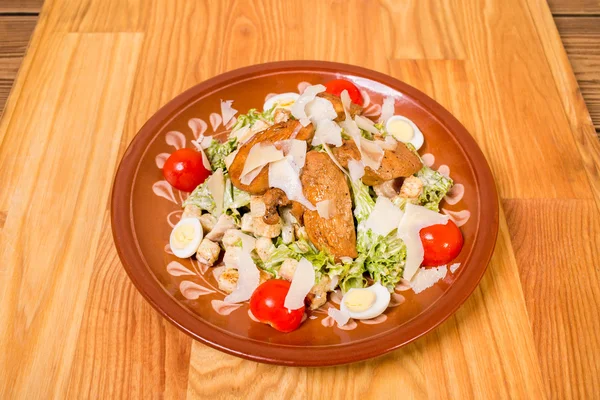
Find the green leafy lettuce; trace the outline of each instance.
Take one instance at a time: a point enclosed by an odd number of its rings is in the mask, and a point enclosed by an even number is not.
[[[335,275],[330,272],[336,268],[335,260],[333,256],[324,250],[319,250],[309,241],[305,239],[300,239],[289,244],[284,244],[280,236],[277,240],[275,249],[270,256],[264,263],[262,267],[267,271],[274,274],[278,271],[280,266],[286,259],[291,258],[299,261],[303,257],[312,263],[315,271],[316,283],[320,281],[324,275],[332,276]]]
[[[250,196],[247,192],[240,190],[234,186],[232,184],[228,174],[224,175],[225,182],[224,203],[223,207],[225,212],[231,215],[239,216],[239,212],[238,209],[249,205],[250,201]],[[190,204],[194,205],[214,215],[216,209],[216,205],[212,195],[209,189],[206,181],[198,186],[183,203],[183,208]]]
[[[236,123],[232,129],[232,133],[246,126],[252,126],[256,121],[261,120],[270,124],[274,123],[274,116],[275,104],[271,109],[260,112],[255,109],[250,109],[246,114],[238,115]]]
[[[354,261],[352,267],[355,273],[342,278],[342,290],[346,291],[349,287],[364,287],[364,279],[360,280],[358,276],[359,270],[361,278],[364,271],[368,272],[372,278],[391,290],[401,280],[406,257],[406,247],[402,240],[396,237],[396,229],[385,237],[375,233],[370,229],[365,228],[366,222],[376,203],[371,196],[368,187],[359,180],[351,182],[352,195],[354,206],[354,214],[358,224],[357,231],[357,251],[359,256]]]
[[[213,140],[209,147],[204,150],[210,163],[212,171],[215,171],[220,168],[225,171],[226,167],[224,158],[237,149],[237,137],[232,137],[227,141],[221,144],[218,140]]]
[[[444,197],[453,185],[453,180],[426,166],[424,166],[416,175],[423,183],[424,185],[418,200],[419,204],[435,212],[439,212],[439,204]]]

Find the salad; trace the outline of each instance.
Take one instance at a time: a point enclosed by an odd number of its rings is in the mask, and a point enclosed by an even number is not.
[[[211,267],[222,266],[217,278],[219,288],[227,294],[224,301],[228,303],[249,302],[250,311],[255,318],[282,332],[291,332],[301,325],[307,313],[324,305],[330,293],[337,290],[343,294],[340,309],[330,308],[327,312],[341,327],[352,319],[372,319],[383,313],[389,307],[391,294],[396,286],[413,282],[421,267],[437,267],[451,262],[461,251],[464,239],[457,225],[446,215],[439,212],[439,204],[454,184],[451,179],[425,165],[418,152],[424,142],[423,133],[411,120],[395,113],[394,97],[385,97],[378,120],[363,117],[363,95],[351,81],[337,79],[322,85],[308,86],[303,93],[285,93],[269,97],[261,111],[252,109],[238,116],[226,141],[218,141],[210,137],[201,137],[192,142],[196,149],[182,148],[170,155],[163,167],[163,176],[174,188],[190,193],[184,203],[182,217],[170,234],[170,250],[179,258],[195,257],[197,261]],[[225,124],[237,113],[230,100],[221,103]]]

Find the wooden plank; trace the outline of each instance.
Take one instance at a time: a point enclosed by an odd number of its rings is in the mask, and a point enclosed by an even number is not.
[[[572,68],[560,39],[556,26],[553,22],[551,13],[546,4],[537,0],[528,0],[531,17],[539,36],[539,44],[543,47],[547,62],[550,68],[563,108],[563,112],[568,120],[572,137],[578,149],[578,153],[571,156],[581,158],[592,191],[599,211],[600,211],[600,144],[583,98],[578,88],[578,84],[572,72]]]
[[[569,14],[578,14],[583,15],[596,14],[600,14],[600,0],[548,0],[548,4],[551,10],[554,15]]]
[[[78,399],[149,398],[165,398],[169,399],[184,398],[187,390],[189,359],[192,339],[159,315],[138,292],[126,275],[114,248],[109,214],[107,210],[88,292],[95,294],[88,297],[69,378],[69,386],[66,398]]]
[[[43,4],[43,0],[2,0],[0,3],[0,13],[36,13],[36,14],[40,12]]]
[[[9,206],[0,244],[0,256],[3,280],[0,284],[0,324],[4,327],[0,333],[0,370],[4,371],[0,385],[0,398],[32,398],[49,397],[64,398],[73,359],[104,216],[104,207],[109,196],[112,178],[141,42],[142,34],[59,34],[48,42],[49,47],[59,48],[46,62],[40,62],[32,73],[40,73],[40,79],[30,80],[24,85],[39,88],[44,72],[48,71],[57,95],[52,102],[45,102],[44,94],[30,101],[31,112],[24,118],[32,121],[19,130],[21,138],[29,141],[23,150],[28,168],[20,172],[18,187],[13,193]],[[10,146],[10,141],[4,140],[0,148],[2,154],[10,150],[17,152],[19,148]],[[51,124],[39,120],[45,116],[39,109],[47,109],[53,115]],[[52,218],[48,218],[49,205],[53,205]],[[65,132],[77,132],[76,136],[62,134]],[[19,282],[13,286],[7,282]]]
[[[581,91],[596,129],[600,131],[600,76],[598,71],[600,71],[600,16],[595,17],[555,17],[555,21],[571,63]]]
[[[508,200],[503,202],[528,309],[539,354],[548,355],[540,359],[549,397],[558,398],[594,398],[600,385],[600,321],[597,317],[597,311],[600,307],[600,270],[598,266],[598,250],[600,246],[600,216],[593,201],[582,200]],[[560,363],[552,362],[560,359]]]
[[[35,27],[37,20],[37,16],[0,16],[0,116],[1,116],[6,102],[20,66],[28,45],[30,37]]]

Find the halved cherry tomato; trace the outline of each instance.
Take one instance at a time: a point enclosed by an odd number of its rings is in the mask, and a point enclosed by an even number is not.
[[[291,284],[289,281],[278,279],[271,279],[261,284],[253,293],[250,300],[250,309],[252,313],[259,321],[269,324],[274,328],[282,332],[290,332],[296,329],[300,326],[305,311],[305,307],[295,310],[288,310],[284,305],[285,298],[289,290]]]
[[[163,167],[163,174],[166,180],[175,188],[186,192],[191,192],[209,176],[212,172],[205,168],[203,163],[202,154],[195,150],[187,148],[182,148],[172,153],[166,161]]]
[[[463,237],[461,231],[451,219],[447,224],[434,225],[421,229],[420,234],[421,239],[424,249],[424,259],[422,265],[427,266],[440,266],[448,263],[457,257],[461,250],[463,245]]]
[[[341,79],[337,79],[330,81],[325,84],[326,92],[340,97],[342,90],[347,90],[349,95],[352,102],[358,105],[362,105],[364,103],[362,95],[357,87],[351,82],[347,80]]]

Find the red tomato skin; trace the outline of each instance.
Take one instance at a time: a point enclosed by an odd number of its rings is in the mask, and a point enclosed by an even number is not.
[[[260,321],[268,324],[277,330],[283,332],[290,332],[298,328],[302,322],[305,311],[305,307],[289,311],[284,305],[285,298],[289,290],[291,283],[288,281],[280,279],[271,279],[261,284],[253,293],[250,300],[250,310],[255,317]]]
[[[423,266],[440,266],[448,263],[456,258],[462,249],[464,241],[461,231],[451,219],[446,225],[435,225],[421,229],[420,234],[421,239],[424,249],[424,259],[422,263]]]
[[[341,79],[337,79],[330,81],[325,84],[326,92],[340,97],[342,90],[347,90],[349,95],[352,102],[358,105],[363,105],[364,101],[359,89],[351,82],[347,80]]]
[[[163,175],[168,182],[175,188],[185,192],[191,192],[212,173],[204,167],[202,156],[199,152],[188,148],[183,148],[177,150],[169,156],[163,167]]]

